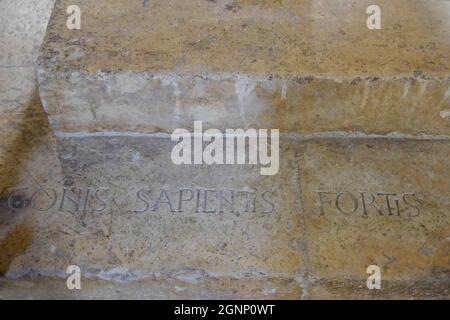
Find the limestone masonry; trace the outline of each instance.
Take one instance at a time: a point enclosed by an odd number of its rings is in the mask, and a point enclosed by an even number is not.
[[[282,1],[222,0],[213,1],[199,0],[151,1],[144,5],[143,1],[78,1],[58,0],[53,12],[39,59],[38,73],[41,98],[54,130],[65,132],[105,131],[170,132],[177,128],[192,128],[193,120],[202,120],[206,126],[220,129],[253,127],[276,128],[283,132],[306,133],[328,131],[347,131],[382,134],[395,132],[417,135],[425,134],[448,135],[450,131],[450,118],[446,116],[450,109],[450,30],[447,13],[450,5],[447,1],[377,1],[383,9],[383,28],[377,32],[366,27],[366,9],[372,2],[363,0],[329,1],[286,0]],[[82,8],[82,30],[69,30],[66,26],[66,7],[76,3]]]
[[[159,0],[144,1],[100,0],[56,0],[36,65],[37,84],[32,72],[38,51],[15,44],[32,36],[21,36],[24,20],[0,34],[4,47],[0,47],[0,156],[0,299],[398,299],[450,299],[450,1],[426,0],[376,0],[382,11],[382,30],[369,30],[366,25],[368,0]],[[193,150],[200,150],[200,160],[176,165],[171,156],[177,142],[169,134],[180,127],[189,137],[200,120],[204,130],[253,129],[262,137],[264,132],[276,132],[276,148],[266,148],[276,160],[274,175],[261,175],[261,153],[251,163],[210,164],[204,141],[192,134]],[[28,8],[27,0],[0,0],[0,27],[6,12],[19,11],[25,15],[50,14],[51,1],[42,0],[40,9]],[[68,5],[81,7],[81,30],[69,30],[66,25]],[[67,267],[78,266],[81,272],[81,290],[69,290]],[[381,288],[370,290],[367,285],[369,265],[381,270]],[[46,25],[41,21],[34,41],[40,43]]]

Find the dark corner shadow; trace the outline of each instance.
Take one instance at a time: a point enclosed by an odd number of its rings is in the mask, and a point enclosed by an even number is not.
[[[32,241],[33,229],[29,224],[25,223],[18,223],[13,226],[0,240],[0,277],[4,276],[4,275],[8,270],[10,265],[14,260],[18,256],[22,254],[27,248]]]
[[[15,258],[24,252],[32,240],[33,230],[33,224],[30,219],[26,216],[26,208],[29,203],[29,199],[19,193],[12,194],[13,189],[18,186],[18,182],[25,170],[25,162],[28,156],[38,145],[42,143],[42,137],[48,134],[49,130],[48,118],[42,107],[39,96],[37,85],[27,103],[13,112],[13,114],[6,115],[7,121],[7,126],[2,129],[0,137],[1,141],[0,145],[4,146],[4,150],[0,150],[0,232],[0,248],[0,277],[5,274],[9,266]]]

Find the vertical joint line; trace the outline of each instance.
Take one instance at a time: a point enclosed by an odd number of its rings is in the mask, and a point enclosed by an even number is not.
[[[307,243],[306,230],[306,226],[305,211],[304,204],[303,191],[301,183],[301,178],[300,159],[296,157],[297,166],[298,188],[298,198],[300,210],[300,221],[302,229],[302,258],[304,266],[303,265],[302,280],[304,286],[303,291],[301,298],[304,299],[308,299],[310,283],[310,271],[309,252]]]

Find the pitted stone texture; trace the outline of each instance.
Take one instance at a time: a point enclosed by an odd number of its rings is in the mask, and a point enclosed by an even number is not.
[[[37,86],[35,64],[37,58],[39,54],[39,49],[44,37],[47,24],[55,1],[53,0],[1,0],[0,6],[0,113],[17,112],[20,107],[29,103],[33,98]]]
[[[230,278],[211,278],[205,277],[195,283],[174,279],[147,279],[142,281],[129,283],[113,283],[103,280],[82,278],[82,290],[67,290],[65,278],[42,278],[11,280],[0,279],[0,299],[83,299],[87,300],[98,299],[135,299],[139,300],[162,299],[203,299],[207,300],[224,299],[285,299],[296,300],[302,293],[302,289],[296,281],[287,279],[277,279],[265,278],[261,279],[249,278],[242,279]]]
[[[118,131],[169,132],[178,127],[191,128],[193,120],[202,120],[210,127],[220,128],[252,126],[278,128],[284,132],[359,131],[369,133],[450,134],[450,122],[443,114],[449,109],[450,31],[449,22],[450,3],[446,1],[379,1],[382,11],[382,30],[368,30],[366,9],[373,2],[348,0],[339,2],[329,0],[233,1],[180,0],[124,3],[120,1],[75,1],[60,0],[55,7],[40,58],[39,77],[41,96],[55,131]],[[82,12],[82,30],[67,30],[65,10],[69,4],[78,4]]]
[[[368,140],[324,140],[313,143],[308,143],[299,162],[304,204],[305,220],[311,277],[315,283],[312,296],[339,294],[358,297],[365,288],[367,266],[374,265],[381,267],[382,291],[374,290],[373,296],[390,294],[444,297],[449,295],[450,279],[450,178],[446,159],[450,157],[449,142],[435,142]]]
[[[426,76],[447,77],[450,63],[447,59],[450,43],[445,35],[449,35],[448,9],[450,5],[445,1],[380,1],[378,5],[382,8],[383,28],[378,32],[369,30],[366,26],[366,9],[372,2],[346,0],[340,3],[330,0],[309,1],[303,0],[233,1],[176,0],[169,3],[162,1],[153,1],[146,6],[143,2],[124,3],[120,1],[71,1],[59,0],[51,20],[41,62],[50,71],[64,71],[77,70],[94,72],[100,70],[166,71],[171,70],[190,72],[201,70],[230,73],[312,75],[329,76],[394,77],[399,75],[410,76],[412,71],[421,70]],[[79,5],[82,13],[82,24],[80,32],[66,29],[66,8],[71,4]],[[73,57],[74,52],[85,53],[77,58]]]
[[[22,106],[27,105],[33,97],[33,96],[37,91],[37,84],[35,71],[33,67],[20,67],[8,68],[0,67],[0,113],[7,115],[10,112],[18,112]]]
[[[39,49],[44,38],[46,28],[55,0],[2,0],[0,3],[0,12],[1,16],[0,23],[0,67],[33,66],[39,54]]]
[[[395,141],[369,139],[292,141],[282,140],[280,174],[274,177],[262,177],[255,166],[173,166],[170,161],[170,141],[141,137],[91,137],[63,139],[56,144],[43,145],[15,166],[23,173],[16,183],[2,184],[0,244],[0,260],[5,276],[0,285],[0,297],[97,298],[117,297],[166,298],[272,298],[449,298],[449,180],[446,164],[450,150],[448,141]],[[66,268],[72,264],[80,265],[86,290],[72,294],[65,288]],[[366,268],[374,263],[382,269],[382,289],[368,291]],[[197,208],[197,198],[189,200],[185,192],[180,212],[179,197],[181,188],[209,191],[205,210],[203,191]],[[216,190],[224,191],[225,198],[230,200],[228,190],[235,190],[235,210],[225,201],[221,212]],[[249,210],[242,195],[256,194],[255,210],[251,200]],[[397,193],[390,198],[392,215],[388,210],[386,200],[377,193]],[[364,214],[360,192],[366,192],[367,215]],[[352,213],[353,198],[344,192],[350,192],[357,198],[358,208]],[[383,211],[381,215],[370,203],[370,194],[375,197],[374,204]],[[327,192],[321,202],[317,192]],[[336,195],[343,192],[336,208]],[[139,191],[151,189],[152,193],[143,192],[137,197]],[[169,201],[160,190],[167,190]],[[261,198],[265,190],[267,201]],[[17,154],[30,151],[26,148]]]
[[[302,260],[303,232],[298,204],[298,183],[295,162],[282,160],[283,168],[275,179],[261,176],[257,166],[176,166],[170,161],[171,141],[165,139],[96,137],[66,139],[58,143],[62,177],[36,186],[16,186],[11,199],[21,199],[30,205],[23,210],[31,216],[26,230],[33,229],[33,241],[26,252],[13,260],[5,275],[10,278],[38,275],[64,277],[67,266],[75,264],[81,267],[85,275],[112,281],[139,281],[153,276],[170,277],[194,283],[205,277],[254,279],[275,278],[295,281],[306,272]],[[6,229],[2,237],[11,238],[15,235]]]

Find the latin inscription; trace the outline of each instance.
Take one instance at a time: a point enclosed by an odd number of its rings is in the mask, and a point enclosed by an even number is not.
[[[381,192],[353,191],[352,192],[346,191],[317,191],[318,213],[324,216],[328,214],[337,213],[347,215],[380,216],[395,216],[408,217],[412,218],[421,215],[422,211],[420,207],[420,200],[415,193]]]
[[[59,190],[52,188],[41,188],[36,190],[20,189],[10,192],[7,198],[7,207],[11,210],[18,210],[29,208],[39,211],[58,211],[74,213],[100,213],[118,209],[122,211],[131,212],[138,214],[163,212],[176,213],[212,214],[233,213],[262,213],[271,214],[276,208],[274,198],[275,191],[271,190],[260,191],[248,189],[244,190],[203,188],[142,188],[136,191],[131,191],[124,194],[109,188],[98,188],[64,187]]]

